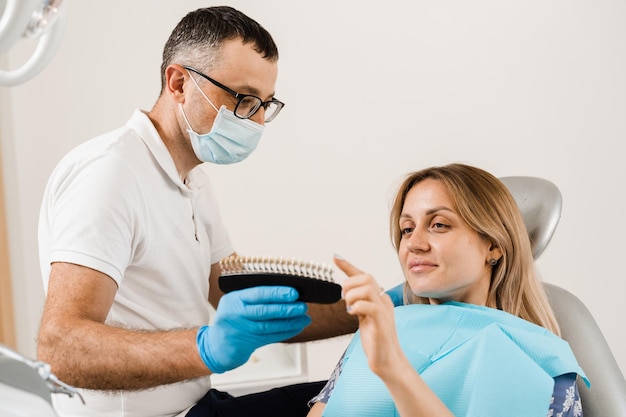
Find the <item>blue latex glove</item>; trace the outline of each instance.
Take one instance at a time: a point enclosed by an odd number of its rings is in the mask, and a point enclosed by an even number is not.
[[[298,334],[312,321],[307,314],[307,305],[303,302],[297,302],[298,292],[291,287],[277,286],[259,286],[231,292],[222,296],[218,306],[214,322],[211,326],[203,326],[198,331],[196,339],[200,355],[207,366],[213,373],[221,373],[243,365],[257,348],[269,344],[283,341]]]

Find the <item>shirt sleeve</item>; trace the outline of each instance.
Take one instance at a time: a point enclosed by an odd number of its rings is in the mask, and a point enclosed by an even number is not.
[[[141,238],[140,226],[145,215],[141,191],[138,187],[131,167],[125,162],[110,154],[104,154],[100,157],[86,159],[65,167],[60,171],[55,173],[54,181],[48,191],[47,208],[47,222],[50,232],[50,250],[45,256],[52,262],[69,262],[95,269],[108,275],[119,284],[126,268],[134,254]]]
[[[344,363],[345,351],[333,371],[328,381],[318,395],[317,395],[308,402],[308,406],[311,407],[316,403],[319,402],[327,404],[330,397],[334,389],[336,381],[341,373],[342,368]]]
[[[577,375],[573,373],[558,376],[554,378],[555,382],[552,400],[548,413],[548,417],[583,417],[582,404],[576,382]]]

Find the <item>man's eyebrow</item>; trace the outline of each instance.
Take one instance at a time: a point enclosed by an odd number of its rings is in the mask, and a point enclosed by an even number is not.
[[[233,90],[241,94],[248,95],[253,95],[257,96],[262,99],[260,100],[267,101],[262,97],[260,97],[260,90],[254,87],[247,84],[243,84],[245,85],[238,86],[237,88],[233,88]],[[269,97],[268,99],[270,99],[274,97],[276,92],[272,92]],[[244,93],[240,91],[242,91],[248,91]]]
[[[260,91],[256,88],[248,84],[243,84],[239,86],[235,89],[238,92],[242,91],[246,91],[247,93],[244,94],[248,94],[259,95]]]

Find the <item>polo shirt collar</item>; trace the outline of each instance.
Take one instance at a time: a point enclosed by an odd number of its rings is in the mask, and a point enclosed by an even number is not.
[[[150,150],[159,165],[170,179],[180,188],[187,193],[190,189],[185,185],[180,177],[170,153],[152,122],[145,112],[136,108],[133,114],[127,123],[126,126],[136,131]]]

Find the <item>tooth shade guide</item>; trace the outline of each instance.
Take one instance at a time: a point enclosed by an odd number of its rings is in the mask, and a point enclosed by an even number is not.
[[[333,281],[333,271],[330,266],[316,262],[303,261],[294,258],[290,259],[255,256],[233,256],[222,259],[219,263],[223,273],[218,280],[220,289],[226,293],[232,291],[263,285],[272,285],[289,286],[295,288],[300,295],[299,300],[309,302],[328,304],[339,301],[341,297],[341,286]]]

